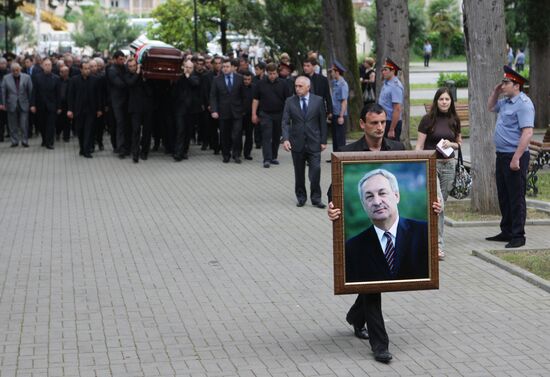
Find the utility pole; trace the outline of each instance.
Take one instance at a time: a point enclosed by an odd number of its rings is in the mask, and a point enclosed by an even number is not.
[[[197,52],[198,50],[198,19],[197,4],[197,0],[193,0],[194,12],[194,51]]]

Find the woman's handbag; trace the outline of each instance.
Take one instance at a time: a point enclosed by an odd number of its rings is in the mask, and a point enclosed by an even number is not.
[[[457,199],[462,199],[468,197],[470,193],[472,184],[472,179],[470,175],[464,166],[462,154],[460,146],[459,145],[458,152],[458,161],[456,167],[455,176],[452,188],[449,194],[453,197]]]

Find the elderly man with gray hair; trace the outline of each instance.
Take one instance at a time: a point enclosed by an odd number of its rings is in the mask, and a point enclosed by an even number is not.
[[[6,75],[3,79],[1,85],[1,89],[0,110],[7,111],[8,124],[10,131],[11,143],[11,147],[17,147],[20,141],[23,147],[28,147],[28,120],[31,96],[32,96],[33,85],[30,76],[21,72],[21,66],[14,62],[11,66],[11,73]]]

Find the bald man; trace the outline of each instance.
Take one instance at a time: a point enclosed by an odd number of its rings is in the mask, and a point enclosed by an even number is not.
[[[304,76],[299,76],[295,82],[295,88],[296,94],[286,100],[283,112],[282,121],[283,149],[292,153],[295,175],[295,192],[298,207],[303,207],[307,200],[307,193],[305,185],[305,167],[307,161],[309,168],[311,204],[321,209],[326,207],[321,200],[320,175],[320,160],[321,152],[327,148],[327,135],[326,110],[323,98],[310,93],[310,79]]]

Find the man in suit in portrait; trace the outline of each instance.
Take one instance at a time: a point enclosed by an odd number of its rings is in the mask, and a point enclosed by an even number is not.
[[[364,231],[347,241],[345,251],[346,282],[354,282],[405,279],[415,279],[428,278],[428,231],[427,222],[403,218],[399,216],[398,205],[400,198],[398,183],[394,175],[385,169],[375,169],[365,174],[358,184],[359,196],[364,209],[373,224]]]
[[[282,119],[283,149],[292,153],[295,176],[295,192],[297,199],[297,206],[302,208],[307,200],[307,192],[305,186],[305,167],[307,162],[309,166],[309,175],[311,191],[310,195],[312,204],[321,209],[326,207],[321,200],[320,175],[321,171],[320,164],[320,153],[327,148],[327,136],[326,109],[322,97],[310,93],[310,79],[304,76],[299,76],[295,82],[295,88],[296,94],[286,99]]]
[[[224,163],[228,163],[231,157],[234,159],[235,163],[241,164],[240,156],[242,147],[242,120],[244,112],[244,104],[245,94],[243,80],[242,76],[234,72],[230,59],[225,59],[222,64],[222,73],[213,79],[210,96],[211,115],[213,119],[219,119],[220,123],[220,134],[222,154]]]
[[[14,62],[11,66],[11,73],[4,76],[1,86],[2,90],[0,109],[7,111],[8,124],[10,131],[11,143],[11,147],[17,147],[20,141],[23,147],[28,147],[28,120],[31,97],[33,88],[32,81],[29,75],[21,72],[21,66]]]

